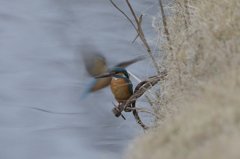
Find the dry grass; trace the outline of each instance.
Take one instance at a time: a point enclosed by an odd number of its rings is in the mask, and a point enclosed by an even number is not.
[[[156,30],[158,35],[155,40],[159,42],[159,47],[164,50],[161,53],[162,60],[158,63],[159,68],[164,69],[168,71],[168,79],[159,84],[159,98],[151,101],[155,107],[154,111],[158,114],[157,118],[156,127],[150,134],[139,136],[131,146],[127,158],[136,158],[140,159],[151,158],[210,158],[240,158],[240,67],[240,0],[194,0],[190,1],[186,0],[175,0],[175,2],[166,6],[172,13],[167,22],[171,41],[171,50],[165,38],[164,29]]]

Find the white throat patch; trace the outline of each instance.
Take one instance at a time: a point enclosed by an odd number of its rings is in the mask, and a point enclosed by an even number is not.
[[[112,77],[113,80],[117,80],[117,78],[116,77]]]

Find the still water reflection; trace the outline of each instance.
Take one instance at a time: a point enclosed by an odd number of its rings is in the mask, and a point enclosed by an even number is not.
[[[119,62],[132,59],[145,53],[138,39],[134,44],[130,44],[136,33],[132,26],[120,12],[116,10],[108,0],[40,0],[36,1],[28,0],[1,0],[0,5],[0,99],[0,159],[33,159],[98,158],[106,157],[111,158],[120,158],[124,151],[135,135],[139,133],[139,128],[130,114],[124,114],[129,119],[125,122],[120,118],[115,118],[111,112],[112,106],[111,101],[115,101],[110,91],[109,87],[94,93],[84,100],[79,100],[84,85],[92,78],[87,75],[78,52],[82,39],[88,39],[106,57],[108,64],[112,66]],[[143,28],[148,39],[153,39],[150,15],[156,15],[160,10],[156,0],[139,0],[131,2],[138,15],[143,11],[147,15],[143,21]],[[146,59],[127,68],[142,79],[155,71]],[[117,5],[132,17],[125,1],[117,1]],[[137,82],[132,79],[135,88]]]

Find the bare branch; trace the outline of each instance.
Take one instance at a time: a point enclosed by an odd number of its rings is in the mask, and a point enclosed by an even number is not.
[[[138,26],[139,23],[136,15],[134,11],[131,6],[131,5],[128,0],[126,0],[127,3],[134,17],[137,24]]]
[[[145,37],[141,27],[141,25],[139,25],[139,22],[137,18],[135,13],[132,8],[131,5],[128,0],[126,0],[127,3],[133,15],[138,26],[138,30],[128,16],[114,4],[112,0],[110,0],[111,2],[120,12],[124,14],[134,27],[137,32],[139,35],[143,43],[152,59],[153,62],[157,73],[159,74],[157,75],[160,75],[160,71],[159,70],[156,62],[154,57],[148,44]]]
[[[127,3],[133,15],[138,26],[138,28],[137,33],[139,30],[139,36],[147,50],[152,59],[153,62],[157,73],[158,73],[159,76],[160,74],[160,72],[158,68],[157,64],[153,55],[149,46],[147,42],[144,34],[142,30],[141,25],[139,25],[139,23],[135,13],[131,6],[131,5],[128,0],[126,0]]]
[[[140,34],[139,28],[139,24],[141,27],[142,22],[142,18],[143,14],[141,14],[139,18],[139,19],[138,23],[139,21],[138,25],[137,34],[133,41],[131,42],[134,43],[137,38]]]
[[[125,16],[131,23],[137,32],[137,29],[133,23],[127,15],[120,9],[116,6],[112,0],[110,0],[113,5],[123,14],[125,15]]]

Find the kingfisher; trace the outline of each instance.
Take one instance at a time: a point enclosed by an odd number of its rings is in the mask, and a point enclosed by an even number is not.
[[[106,66],[106,61],[104,57],[105,56],[103,56],[91,47],[84,50],[82,50],[82,57],[84,61],[85,67],[90,76],[94,77],[99,75],[107,73],[115,68],[124,68],[134,63],[143,59],[145,58],[141,57],[131,60],[119,63],[111,69],[108,69]],[[101,89],[109,85],[110,84],[112,79],[110,78],[97,78],[99,79],[94,79],[89,82],[86,86],[82,93],[81,98],[82,99],[86,98],[90,93]],[[129,77],[128,73],[125,74],[127,75],[121,76],[129,79]]]
[[[109,77],[113,78],[111,80],[111,85],[110,87],[113,94],[116,100],[119,103],[118,108],[120,104],[121,103],[125,103],[130,97],[133,93],[133,86],[131,80],[130,82],[128,71],[127,73],[126,69],[120,67],[116,67],[112,69],[108,73],[101,75],[95,77],[96,79]]]

